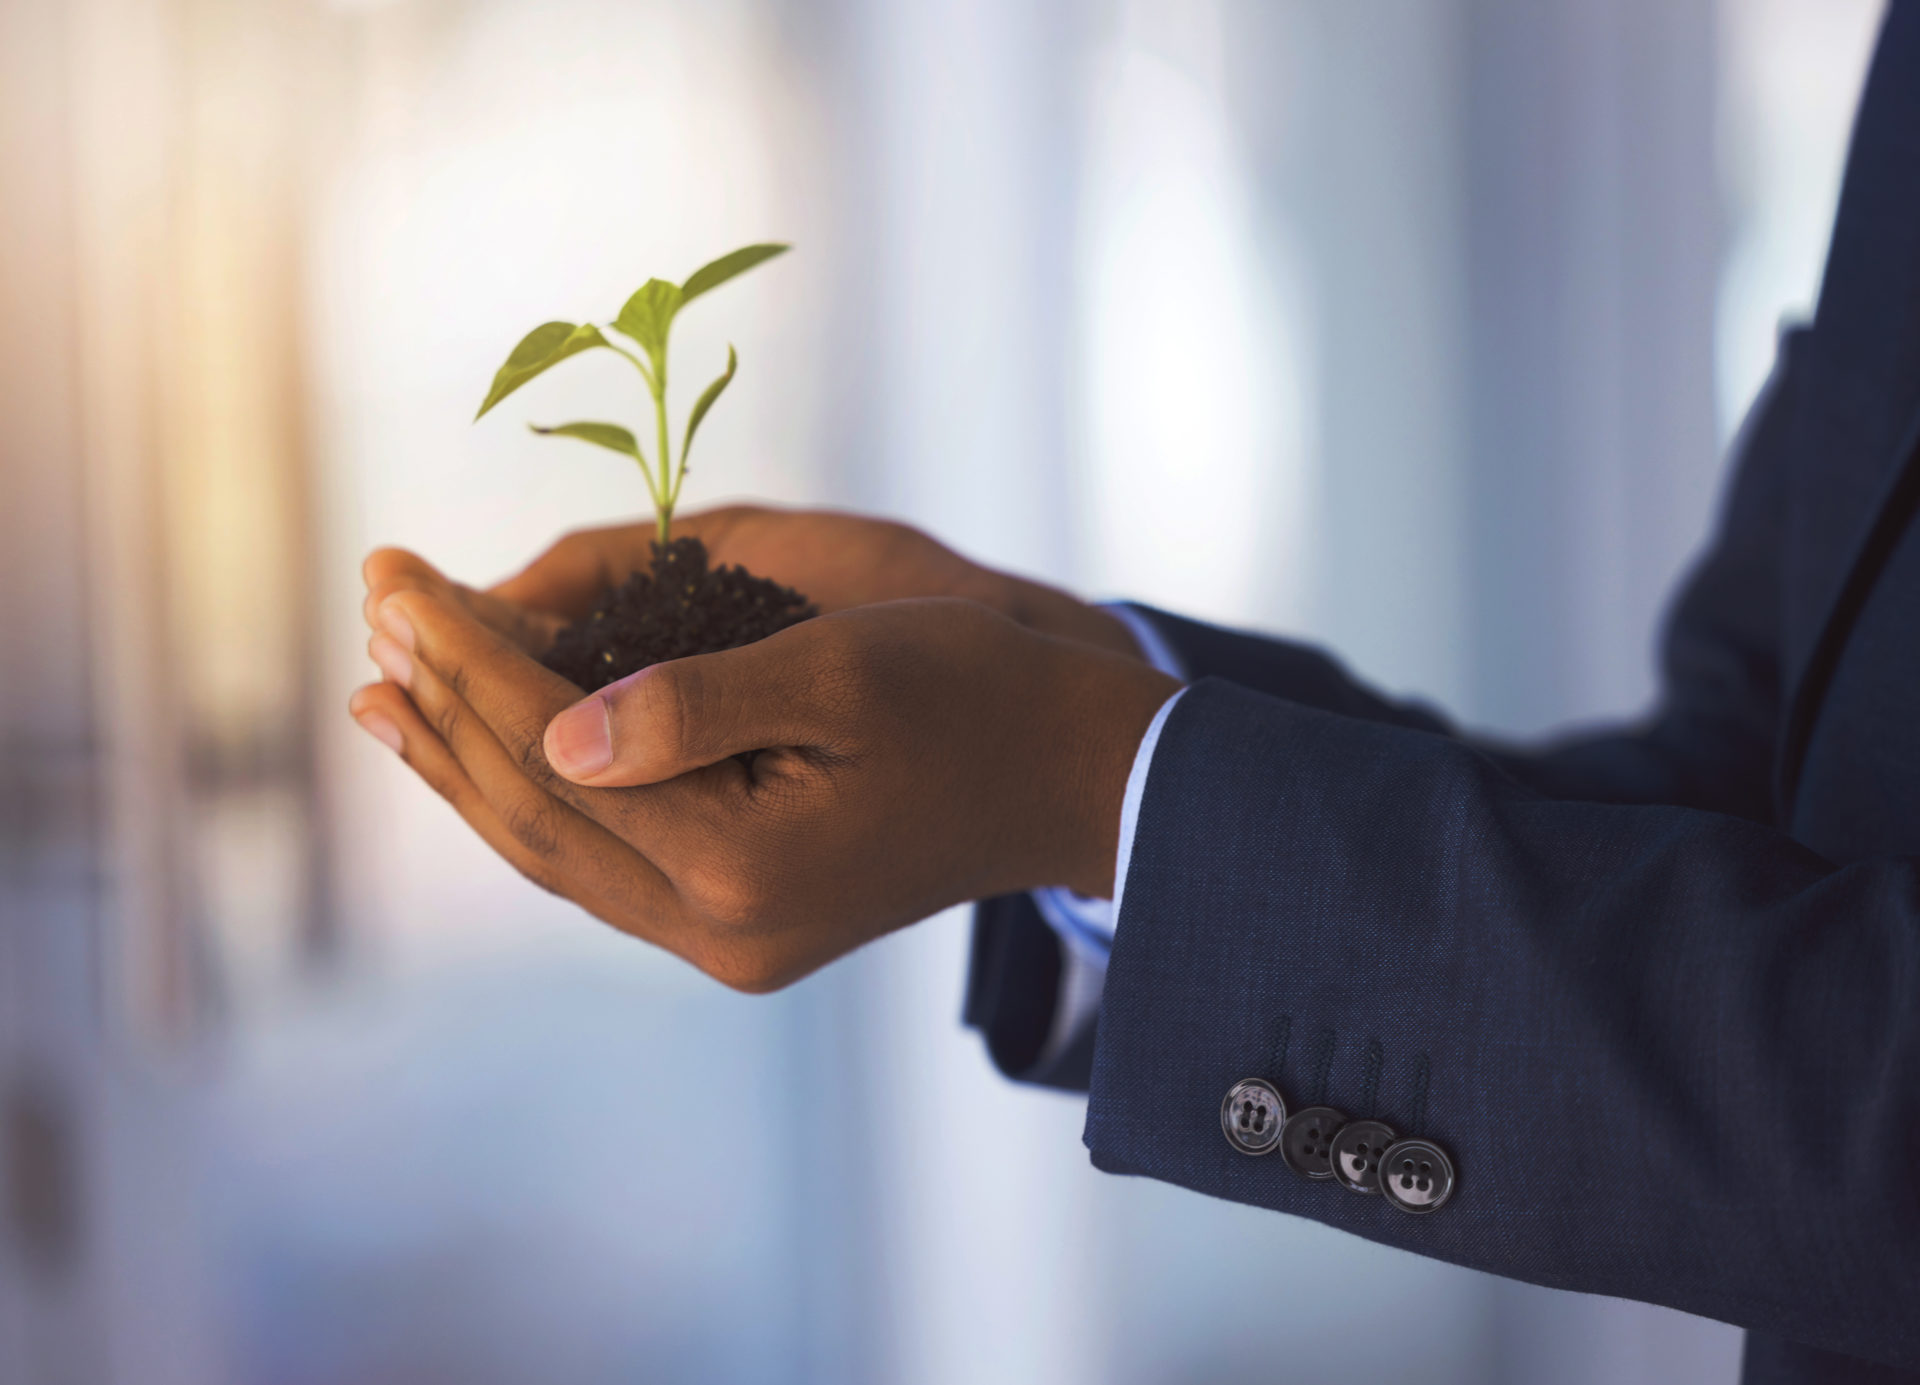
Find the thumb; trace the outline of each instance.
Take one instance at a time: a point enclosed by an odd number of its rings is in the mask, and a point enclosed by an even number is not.
[[[611,787],[659,783],[742,752],[805,743],[818,734],[819,720],[813,709],[818,682],[807,674],[819,641],[806,638],[831,617],[817,619],[741,648],[656,664],[600,690],[556,716],[545,729],[544,748],[549,764],[566,778],[588,786]]]

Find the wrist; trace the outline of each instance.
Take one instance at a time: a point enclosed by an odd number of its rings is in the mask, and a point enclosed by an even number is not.
[[[1049,740],[1055,751],[1045,811],[1049,822],[1058,827],[1047,883],[1063,885],[1086,897],[1113,898],[1122,812],[1129,777],[1144,737],[1162,705],[1181,689],[1179,681],[1134,657],[1095,651],[1062,641],[1064,669],[1055,683]]]

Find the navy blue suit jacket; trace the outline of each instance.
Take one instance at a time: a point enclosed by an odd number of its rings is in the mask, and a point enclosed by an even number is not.
[[[1056,942],[1023,897],[980,906],[967,1013],[1010,1075],[1090,1088],[1085,1137],[1095,1165],[1317,1220],[1426,1255],[1544,1285],[1648,1300],[1749,1327],[1749,1381],[1907,1379],[1920,1371],[1920,526],[1920,0],[1890,8],[1856,126],[1832,249],[1813,325],[1784,337],[1780,365],[1748,424],[1718,534],[1680,596],[1664,640],[1664,696],[1647,723],[1525,754],[1464,738],[1427,711],[1376,696],[1313,650],[1154,615],[1196,678],[1167,723],[1148,778],[1096,1034],[1038,1072],[1060,965]],[[1269,1077],[1295,1105],[1322,1100],[1442,1142],[1460,1169],[1452,1202],[1420,1218],[1233,1151],[1219,1128],[1221,1096],[1245,1076]]]

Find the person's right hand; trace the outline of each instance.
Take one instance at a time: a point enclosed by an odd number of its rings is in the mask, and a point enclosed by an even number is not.
[[[782,986],[883,933],[967,900],[1058,884],[1101,898],[1112,895],[1124,789],[1143,733],[1179,684],[1141,662],[1028,630],[971,600],[882,601],[803,622],[743,648],[658,663],[587,697],[428,582],[384,600],[370,652],[389,680],[357,691],[349,711],[450,802],[489,844],[530,878],[622,929],[673,951],[732,987],[757,993]]]
[[[896,522],[825,510],[786,510],[757,506],[727,506],[675,518],[673,534],[701,538],[714,564],[736,564],[797,589],[826,613],[898,599],[953,597],[976,601],[1035,631],[1139,659],[1141,652],[1125,626],[1109,613],[1058,590],[976,564],[917,529]],[[483,592],[469,592],[462,600],[481,618],[538,654],[559,624],[586,616],[608,587],[619,584],[649,561],[656,526],[645,522],[574,532],[558,541],[521,573]],[[392,590],[379,566],[389,564],[394,578],[412,575],[402,555],[388,551],[369,560],[369,613]]]

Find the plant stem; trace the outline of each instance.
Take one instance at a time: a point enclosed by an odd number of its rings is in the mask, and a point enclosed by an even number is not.
[[[678,495],[683,485],[687,467],[687,459],[684,443],[678,467],[673,470],[673,477],[669,494],[669,507],[677,506]]]
[[[661,495],[651,466],[643,456],[637,456],[636,462],[658,513],[662,503]]]
[[[665,362],[663,358],[657,364],[653,391],[657,428],[657,453],[660,476],[660,487],[655,496],[657,519],[657,543],[663,548],[670,542],[672,513],[676,499],[673,486],[666,400],[666,377]]]

